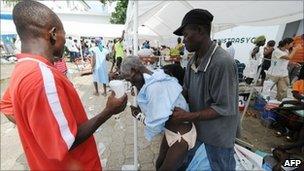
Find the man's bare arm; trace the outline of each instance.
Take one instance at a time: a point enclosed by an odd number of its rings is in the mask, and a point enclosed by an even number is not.
[[[292,59],[295,54],[298,50],[298,49],[302,48],[299,46],[297,46],[293,48],[292,52],[288,55],[280,57],[281,59],[285,59],[288,60]]]
[[[211,120],[216,118],[220,116],[216,111],[209,107],[200,111],[196,112],[187,112],[184,110],[180,108],[176,107],[174,110],[172,117],[172,121],[175,122],[191,121],[192,122],[206,120]]]
[[[114,94],[113,93],[109,96],[106,107],[101,113],[89,120],[79,126],[77,132],[74,143],[73,144],[70,149],[71,150],[78,146],[80,144],[87,140],[90,136],[92,136],[95,131],[106,121],[114,114],[115,114],[119,113],[125,109],[127,102],[127,94],[122,97],[118,99],[114,98]]]
[[[104,111],[98,114],[98,115],[91,119],[79,126],[79,128],[78,128],[74,143],[73,144],[70,149],[71,150],[72,150],[80,144],[82,143],[90,137],[104,122],[108,120],[111,116],[110,112],[106,110],[104,110]]]
[[[122,42],[124,38],[125,30],[123,30],[121,38],[120,37],[119,42]]]

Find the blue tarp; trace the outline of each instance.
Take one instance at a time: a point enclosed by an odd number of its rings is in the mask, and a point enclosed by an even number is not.
[[[12,14],[2,14],[1,12],[0,17],[0,19],[3,20],[12,20],[13,18],[12,19]]]

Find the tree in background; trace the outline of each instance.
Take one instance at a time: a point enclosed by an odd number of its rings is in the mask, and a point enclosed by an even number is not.
[[[115,8],[115,12],[114,12],[111,14],[110,23],[115,24],[125,24],[126,19],[126,15],[128,3],[129,0],[119,0],[117,3],[116,7]]]

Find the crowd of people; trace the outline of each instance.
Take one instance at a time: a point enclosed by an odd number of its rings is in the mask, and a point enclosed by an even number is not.
[[[276,131],[276,135],[285,137],[286,140],[293,143],[286,145],[280,145],[276,147],[273,153],[274,157],[280,162],[283,162],[286,158],[283,160],[282,156],[292,156],[294,152],[287,152],[290,150],[302,151],[304,144],[304,127],[303,123],[304,99],[304,85],[303,81],[304,69],[304,34],[291,38],[285,38],[277,43],[273,40],[269,40],[265,47],[266,40],[266,36],[260,36],[255,39],[254,44],[256,45],[251,52],[249,65],[247,71],[245,68],[244,73],[247,77],[245,80],[248,84],[252,84],[253,80],[256,79],[261,78],[260,83],[256,86],[263,86],[263,90],[265,88],[264,83],[267,81],[271,88],[266,90],[270,92],[276,86],[276,96],[271,98],[269,93],[264,99],[269,106],[273,105],[276,107],[271,107],[271,112],[274,113],[275,117],[273,116],[271,127]],[[290,90],[292,94],[288,96],[288,90]],[[275,102],[276,104],[271,104]]]
[[[277,89],[277,94],[276,99],[280,101],[287,97],[287,93],[288,87],[292,85],[298,78],[299,72],[304,63],[303,58],[304,52],[303,48],[304,40],[303,35],[292,38],[285,38],[277,43],[273,40],[268,41],[265,47],[264,46],[266,42],[266,36],[260,36],[256,38],[254,44],[256,45],[251,52],[249,65],[245,68],[244,73],[246,77],[245,81],[249,84],[251,84],[256,76],[260,75],[261,80],[259,84],[261,86],[263,86],[265,79],[270,80],[276,85]],[[299,40],[296,43],[295,40]]]
[[[234,156],[234,145],[239,130],[238,89],[238,68],[234,59],[235,51],[231,42],[227,42],[227,50],[223,49],[218,43],[211,40],[210,35],[213,16],[209,11],[201,9],[194,9],[185,14],[180,27],[173,33],[178,36],[183,36],[183,40],[178,37],[176,46],[172,48],[164,46],[155,48],[150,46],[149,40],[144,42],[137,56],[128,56],[123,44],[124,32],[121,37],[110,41],[106,44],[102,38],[84,39],[79,42],[71,37],[65,40],[65,31],[59,18],[51,9],[36,1],[20,1],[15,6],[13,12],[13,18],[22,46],[21,52],[18,56],[18,62],[11,77],[11,81],[1,101],[1,111],[11,121],[16,124],[21,141],[29,166],[33,170],[102,170],[93,133],[112,116],[125,110],[128,98],[126,94],[117,99],[113,90],[108,97],[105,108],[93,118],[88,119],[80,99],[74,87],[65,75],[67,66],[61,62],[65,47],[72,62],[77,61],[80,56],[82,61],[89,61],[93,76],[94,94],[99,96],[98,83],[103,85],[103,95],[107,94],[107,85],[110,79],[119,77],[130,82],[138,92],[136,100],[138,106],[131,106],[131,114],[145,125],[145,137],[151,141],[157,134],[164,133],[160,148],[159,155],[155,165],[157,170],[236,170],[236,163]],[[256,46],[251,54],[251,58],[256,61],[269,57],[272,51],[271,60],[276,59],[275,65],[271,62],[269,70],[278,65],[287,67],[285,60],[291,59],[298,51],[299,47],[295,46],[289,55],[288,51],[293,45],[291,39],[284,39],[279,45],[277,49],[273,50],[274,42],[268,42],[264,52],[265,37],[256,38]],[[166,55],[173,59],[173,64],[165,66],[161,69],[153,70],[146,67],[139,56]],[[278,80],[278,90],[285,90],[285,85],[287,78],[285,70],[273,68],[280,71],[283,75],[272,75],[272,80]],[[263,71],[267,70],[269,63],[262,62]],[[107,60],[112,62],[111,68],[107,69]],[[303,90],[293,92],[298,96]],[[280,98],[284,97],[285,93],[279,93]],[[300,100],[304,96],[300,94]]]

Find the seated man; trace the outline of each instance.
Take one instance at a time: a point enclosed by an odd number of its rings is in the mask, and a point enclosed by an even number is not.
[[[303,101],[304,99],[304,66],[302,66],[302,67],[299,74],[298,79],[298,80],[294,82],[293,86],[293,90],[292,92],[294,97],[299,101]]]
[[[153,57],[153,51],[149,46],[148,48],[144,47],[138,51],[138,55],[141,60],[144,64],[152,64],[157,61],[154,60],[157,59]]]
[[[298,76],[298,80],[294,82],[293,87],[292,85],[293,89],[292,92],[293,96],[296,100],[283,101],[280,105],[281,109],[298,110],[304,110],[304,75],[304,66],[303,66],[300,71],[299,75]],[[286,104],[290,104],[293,106],[290,106],[290,105],[286,107]],[[284,106],[285,104],[285,108]]]
[[[138,51],[138,55],[141,57],[149,57],[153,55],[153,51],[149,48],[143,48]]]
[[[161,45],[161,56],[167,57],[165,56],[170,56],[170,48],[165,46],[166,45]]]
[[[170,116],[174,107],[179,107],[185,110],[189,110],[187,103],[181,93],[182,92],[182,88],[176,79],[166,74],[161,70],[150,71],[143,65],[138,57],[130,56],[132,57],[127,57],[122,61],[121,71],[124,75],[124,78],[132,83],[139,92],[137,96],[137,103],[140,108],[140,110],[146,115],[138,114],[138,109],[131,107],[133,115],[145,124],[145,135],[148,140],[152,140],[154,136],[164,131],[165,135],[161,144],[159,156],[156,163],[156,170],[176,170],[180,168],[187,155],[188,150],[192,149],[195,144],[197,135],[196,133],[196,129],[193,123],[189,122],[184,122],[181,124],[177,124],[169,120]],[[209,162],[207,158],[204,145],[202,145],[198,151],[206,155],[199,154],[200,156],[199,160],[196,159],[196,165],[191,163],[188,165],[194,167],[187,169],[198,170],[198,164],[200,164],[199,169],[205,170],[210,168]]]
[[[293,134],[297,135],[300,131],[299,130],[303,125],[302,123],[301,125],[301,120],[304,120],[304,71],[304,67],[302,67],[300,72],[298,76],[298,80],[293,84],[293,88],[292,92],[294,97],[297,100],[293,100],[283,101],[280,105],[276,110],[276,112],[282,114],[282,115],[287,117],[289,116],[293,118],[291,122],[287,122],[285,118],[279,119],[278,121],[279,132],[276,133],[279,135],[286,134],[286,128],[284,127],[288,127],[291,131],[289,131],[289,135],[287,135],[286,139],[298,139],[296,135],[295,137],[297,138],[291,138]]]

